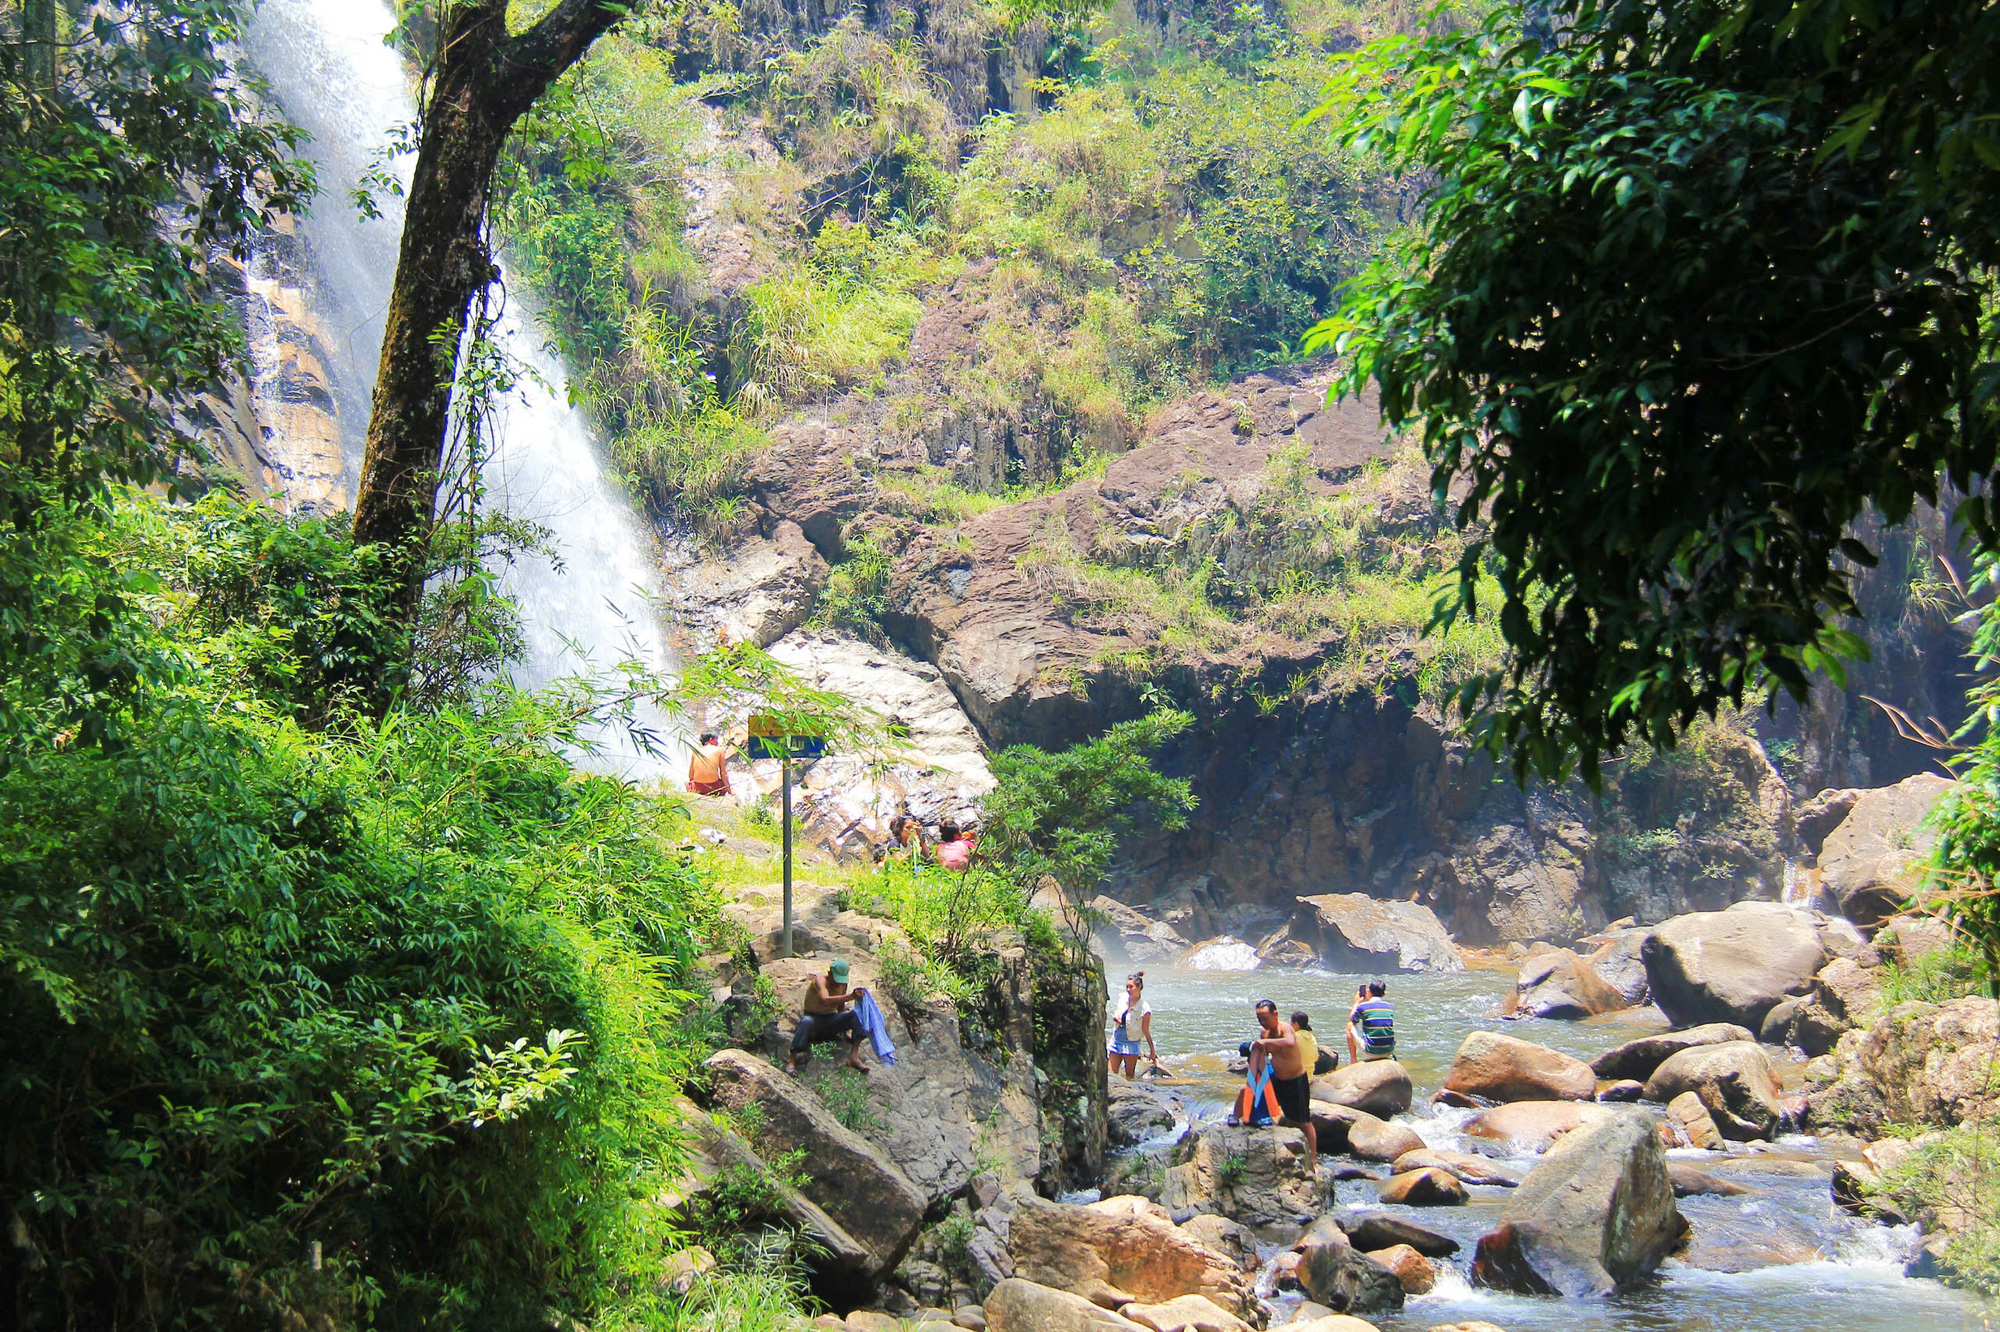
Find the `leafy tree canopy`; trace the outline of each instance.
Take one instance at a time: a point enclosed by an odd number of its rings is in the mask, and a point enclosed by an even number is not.
[[[1941,478],[1971,495],[1958,512],[1983,544],[2000,536],[1984,482],[2000,461],[2000,378],[1990,300],[2000,229],[2000,11],[1984,0],[1559,0],[1544,13],[1502,5],[1477,29],[1386,41],[1347,61],[1319,114],[1337,118],[1336,135],[1430,185],[1421,225],[1367,272],[1309,343],[1348,355],[1343,391],[1377,380],[1389,424],[1421,427],[1439,501],[1455,504],[1461,527],[1484,526],[1437,611],[1442,623],[1472,611],[1480,569],[1497,574],[1510,664],[1468,684],[1459,700],[1494,754],[1511,750],[1517,774],[1597,776],[1598,758],[1634,738],[1669,746],[1694,718],[1776,682],[1802,698],[1812,670],[1834,675],[1866,650],[1842,622],[1856,613],[1852,574],[1874,558],[1848,526],[1871,503],[1893,523],[1941,495]]]

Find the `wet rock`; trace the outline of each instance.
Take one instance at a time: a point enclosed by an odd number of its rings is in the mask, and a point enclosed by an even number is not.
[[[1922,826],[1926,813],[1954,784],[1941,776],[1923,773],[1889,787],[1858,791],[1849,812],[1826,836],[1818,854],[1823,886],[1845,916],[1865,930],[1871,930],[1898,910],[1914,888],[1913,866],[1933,847],[1936,835]]]
[[[1169,1301],[1153,1304],[1136,1302],[1124,1305],[1119,1311],[1122,1316],[1154,1332],[1248,1332],[1249,1325],[1201,1295],[1184,1295]]]
[[[1768,1056],[1755,1042],[1741,1041],[1694,1047],[1679,1052],[1661,1064],[1646,1084],[1646,1098],[1666,1104],[1687,1093],[1694,1093],[1724,1136],[1739,1141],[1772,1137],[1788,1110]]]
[[[1375,1060],[1349,1064],[1312,1080],[1311,1095],[1315,1099],[1364,1111],[1385,1119],[1408,1110],[1413,1098],[1413,1083],[1405,1067],[1396,1060]]]
[[[1642,950],[1654,1001],[1676,1026],[1721,1022],[1734,1023],[1756,1032],[1772,1008],[1786,997],[1805,993],[1830,954],[1821,939],[1821,919],[1814,913],[1771,902],[1741,902],[1723,911],[1696,913],[1673,918],[1656,927]]]
[[[1396,1275],[1407,1295],[1422,1295],[1430,1292],[1436,1284],[1437,1272],[1433,1262],[1406,1245],[1397,1245],[1382,1250],[1370,1251],[1366,1255]]]
[[[1681,1050],[1696,1046],[1757,1039],[1752,1031],[1734,1023],[1713,1023],[1677,1031],[1643,1037],[1624,1043],[1601,1055],[1591,1065],[1597,1077],[1609,1080],[1633,1079],[1643,1082],[1668,1058]]]
[[[1942,1128],[1983,1119],[2000,1112],[2000,1090],[1990,1077],[1993,1048],[2000,1042],[2000,1005],[1991,999],[1963,998],[1940,1004],[1910,1003],[1899,1006],[1864,1030],[1844,1034],[1836,1051],[1841,1076],[1834,1085],[1809,1097],[1808,1121],[1813,1128],[1836,1128],[1875,1137],[1891,1124],[1929,1125]]]
[[[1246,1226],[1222,1216],[1204,1213],[1190,1218],[1179,1225],[1181,1230],[1210,1249],[1231,1256],[1246,1272],[1255,1272],[1261,1265],[1258,1241],[1254,1233]]]
[[[1428,1167],[1396,1174],[1382,1185],[1379,1191],[1379,1199],[1383,1204],[1414,1206],[1442,1206],[1461,1205],[1469,1201],[1467,1191],[1456,1175],[1441,1168]]]
[[[1667,1121],[1676,1131],[1677,1143],[1705,1150],[1724,1150],[1726,1143],[1712,1116],[1698,1094],[1689,1090],[1673,1098],[1667,1105]]]
[[[1401,1310],[1405,1301],[1405,1292],[1396,1274],[1350,1245],[1320,1244],[1304,1250],[1300,1267],[1300,1281],[1312,1299],[1341,1313],[1364,1314]]]
[[[1485,1110],[1466,1122],[1461,1131],[1481,1145],[1491,1144],[1496,1154],[1512,1156],[1546,1151],[1559,1137],[1579,1127],[1602,1122],[1617,1113],[1614,1107],[1590,1103],[1564,1102],[1518,1102]]]
[[[1107,1140],[1114,1146],[1133,1146],[1172,1130],[1176,1124],[1175,1106],[1177,1098],[1165,1090],[1114,1076],[1109,1080],[1106,1125]]]
[[[1568,1135],[1539,1162],[1508,1203],[1498,1227],[1480,1240],[1472,1267],[1473,1284],[1528,1294],[1603,1295],[1628,1287],[1649,1275],[1679,1244],[1687,1227],[1675,1204],[1664,1152],[1648,1116],[1636,1111],[1616,1111],[1611,1118]]]
[[[1350,1126],[1346,1150],[1350,1155],[1369,1161],[1389,1163],[1408,1153],[1423,1148],[1423,1140],[1413,1130],[1403,1125],[1364,1116]]]
[[[1620,1079],[1598,1090],[1596,1099],[1602,1103],[1629,1103],[1643,1100],[1644,1084],[1636,1079]]]
[[[1445,1258],[1457,1253],[1461,1247],[1457,1241],[1392,1214],[1373,1212],[1351,1214],[1341,1223],[1348,1241],[1364,1251],[1405,1245],[1429,1258]]]
[[[1405,1154],[1393,1164],[1398,1173],[1419,1169],[1434,1168],[1446,1170],[1467,1184],[1507,1187],[1517,1187],[1522,1178],[1520,1174],[1487,1158],[1463,1153],[1425,1148]]]
[[[1298,908],[1290,927],[1291,937],[1315,946],[1322,964],[1336,971],[1359,972],[1398,970],[1456,973],[1465,969],[1456,945],[1431,908],[1413,902],[1380,900],[1359,892],[1297,897]]]
[[[1740,1196],[1752,1191],[1744,1186],[1696,1168],[1684,1162],[1669,1160],[1668,1165],[1670,1181],[1677,1198],[1702,1195],[1719,1196]]]
[[[1248,1276],[1234,1257],[1210,1248],[1173,1224],[1162,1208],[1142,1198],[1114,1198],[1087,1205],[1059,1204],[1023,1192],[1009,1229],[1007,1244],[1016,1276],[1113,1306],[1133,1299],[1162,1302],[1189,1294],[1202,1295],[1237,1316],[1261,1325],[1263,1314]],[[991,1320],[992,1298],[986,1302]]]
[[[1432,1094],[1431,1103],[1438,1105],[1443,1105],[1461,1109],[1482,1109],[1489,1103],[1448,1088],[1440,1088]]]
[[[1473,1031],[1463,1041],[1448,1072],[1445,1085],[1450,1090],[1496,1102],[1535,1100],[1589,1100],[1595,1095],[1597,1078],[1589,1065],[1545,1047],[1493,1032]]]
[[[1139,1325],[1078,1295],[1019,1278],[1010,1278],[999,1282],[981,1304],[989,1332],[1142,1332]]]
[[[1631,1005],[1627,999],[1599,976],[1592,964],[1569,949],[1559,949],[1530,958],[1522,968],[1513,989],[1500,1006],[1502,1016],[1572,1020],[1621,1010]]]
[[[1299,1222],[1318,1213],[1320,1198],[1316,1182],[1306,1175],[1304,1133],[1292,1128],[1211,1125],[1185,1137],[1176,1149],[1173,1163],[1165,1172],[1160,1201],[1175,1212],[1185,1209],[1223,1215],[1253,1227]]]
[[[928,1199],[880,1149],[840,1123],[816,1096],[768,1063],[744,1051],[725,1048],[706,1061],[715,1105],[739,1114],[754,1104],[759,1125],[756,1147],[766,1155],[797,1151],[813,1164],[801,1191],[868,1250],[873,1272],[893,1271],[922,1227]]]

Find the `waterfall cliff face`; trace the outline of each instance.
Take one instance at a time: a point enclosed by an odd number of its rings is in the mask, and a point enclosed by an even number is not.
[[[313,136],[307,151],[319,171],[320,195],[311,216],[268,238],[246,275],[253,392],[282,489],[294,507],[321,511],[353,502],[402,224],[402,198],[379,185],[370,191],[380,218],[363,218],[352,196],[385,162],[385,152],[415,117],[409,69],[384,40],[394,21],[384,0],[264,0],[245,37],[245,50],[288,118]],[[654,545],[598,459],[585,418],[568,402],[564,366],[536,333],[517,296],[510,296],[491,336],[521,372],[515,389],[496,405],[487,501],[550,531],[556,556],[520,558],[502,572],[520,606],[529,644],[515,681],[531,689],[573,674],[606,674],[628,659],[662,672],[676,664],[657,616]],[[627,747],[611,761],[631,775],[655,775],[661,767]],[[386,163],[390,175],[407,182],[412,160],[406,154]]]

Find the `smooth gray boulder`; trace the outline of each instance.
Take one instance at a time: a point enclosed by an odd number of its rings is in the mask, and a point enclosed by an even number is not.
[[[1788,996],[1805,994],[1829,957],[1815,913],[1772,902],[1742,902],[1722,911],[1677,916],[1656,927],[1641,949],[1654,1002],[1676,1027],[1719,1022],[1734,1023],[1756,1033],[1771,1009]]]
[[[1456,973],[1465,970],[1457,946],[1431,909],[1415,902],[1379,900],[1362,893],[1298,896],[1297,907],[1289,929],[1290,937],[1314,947],[1323,965],[1333,970],[1359,973],[1394,970]]]
[[[1646,1083],[1645,1099],[1665,1104],[1689,1092],[1698,1098],[1724,1137],[1739,1141],[1772,1138],[1786,1114],[1786,1106],[1772,1064],[1760,1045],[1749,1040],[1685,1048],[1662,1063]]]
[[[1715,1023],[1634,1039],[1607,1051],[1591,1063],[1597,1078],[1612,1081],[1631,1079],[1643,1082],[1667,1059],[1681,1050],[1695,1046],[1757,1039],[1754,1032],[1734,1023]]]
[[[1932,848],[1936,836],[1921,825],[1933,804],[1955,784],[1942,776],[1922,772],[1889,787],[1858,790],[1849,811],[1825,838],[1818,853],[1822,887],[1848,919],[1870,932],[1898,910],[1914,888],[1913,864]]]
[[[1392,1059],[1351,1063],[1313,1079],[1311,1086],[1312,1099],[1361,1110],[1381,1118],[1387,1118],[1410,1109],[1414,1092],[1412,1080],[1404,1065]]]
[[[1599,975],[1592,963],[1568,949],[1555,949],[1528,957],[1517,977],[1514,989],[1503,999],[1499,1011],[1502,1017],[1574,1020],[1629,1008],[1632,1002]]]
[[[1493,1032],[1475,1030],[1466,1036],[1448,1069],[1444,1089],[1489,1102],[1569,1100],[1586,1101],[1595,1097],[1597,1078],[1589,1064],[1543,1046]]]
[[[1479,1240],[1472,1267],[1473,1284],[1520,1293],[1577,1297],[1608,1295],[1646,1278],[1681,1242],[1688,1228],[1676,1205],[1665,1153],[1651,1116],[1630,1110],[1564,1135],[1510,1198],[1498,1226]]]
[[[1144,1327],[1083,1297],[1020,1278],[1009,1278],[999,1281],[980,1306],[989,1332],[1148,1332]]]
[[[1404,1306],[1406,1292],[1398,1275],[1348,1243],[1314,1245],[1304,1250],[1298,1267],[1299,1280],[1311,1299],[1339,1313],[1361,1315],[1399,1310]]]

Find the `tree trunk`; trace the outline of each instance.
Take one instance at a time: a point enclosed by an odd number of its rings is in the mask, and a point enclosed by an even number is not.
[[[628,0],[562,0],[535,25],[511,37],[506,28],[507,0],[469,0],[442,18],[391,297],[355,516],[356,542],[386,547],[399,583],[394,611],[407,623],[413,621],[423,583],[460,337],[474,296],[498,275],[485,239],[485,222],[498,155],[512,126],[549,85],[632,7]]]

